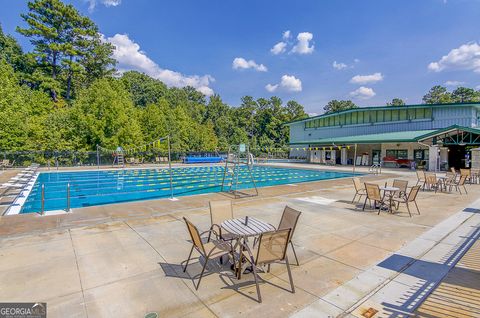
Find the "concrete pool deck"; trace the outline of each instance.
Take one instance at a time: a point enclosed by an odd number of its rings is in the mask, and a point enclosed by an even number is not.
[[[0,300],[5,301],[47,301],[48,317],[143,317],[147,312],[155,311],[162,317],[237,317],[252,314],[273,317],[296,315],[300,317],[321,317],[325,314],[338,315],[360,315],[355,310],[375,306],[383,301],[379,295],[392,295],[381,291],[391,282],[408,286],[415,283],[408,277],[392,278],[374,270],[387,260],[398,260],[396,255],[410,257],[409,264],[428,256],[428,252],[436,246],[440,251],[431,252],[436,257],[460,241],[452,233],[465,236],[463,225],[479,228],[479,213],[461,211],[469,205],[474,208],[480,193],[480,185],[468,186],[469,194],[420,192],[418,202],[422,214],[410,218],[403,207],[398,214],[377,213],[370,210],[363,211],[349,201],[353,196],[353,188],[350,178],[262,188],[258,197],[234,200],[234,216],[253,216],[277,225],[285,203],[302,211],[294,239],[301,266],[292,266],[296,294],[288,292],[288,277],[284,266],[274,264],[270,273],[262,275],[266,282],[261,285],[263,303],[259,304],[251,298],[256,298],[252,275],[244,275],[241,281],[235,280],[227,267],[213,262],[198,291],[193,286],[191,277],[197,275],[201,268],[196,258],[185,275],[180,264],[186,259],[191,245],[182,217],[186,216],[203,231],[209,227],[208,201],[227,198],[222,194],[211,194],[188,197],[180,197],[178,201],[154,200],[76,209],[73,213],[49,216],[27,215],[0,217]],[[390,170],[379,176],[365,176],[366,180],[382,184],[395,178],[407,179],[413,184],[416,179],[413,172]],[[452,229],[441,226],[451,218],[459,222],[458,213],[468,213],[469,217]],[[345,292],[340,298],[347,301],[335,299],[334,295],[343,287]],[[11,171],[0,174],[0,182],[8,178]],[[449,277],[443,267],[440,278]],[[298,167],[323,168],[318,166],[289,165]],[[423,248],[425,253],[412,255]],[[352,285],[359,276],[360,284]],[[390,267],[400,275],[398,268]],[[449,234],[445,238],[438,233]],[[478,292],[480,286],[472,286]]]

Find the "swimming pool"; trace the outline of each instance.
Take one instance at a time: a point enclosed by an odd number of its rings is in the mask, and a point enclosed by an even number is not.
[[[45,211],[54,210],[64,210],[67,206],[67,184],[70,184],[70,207],[74,208],[151,199],[167,198],[171,196],[169,170],[164,168],[150,168],[152,169],[110,170],[84,171],[78,172],[44,172],[40,173],[20,212],[25,213],[39,212],[41,208],[41,188],[44,184],[45,192]],[[207,167],[189,167],[172,169],[173,179],[173,196],[181,196],[216,192],[220,192],[225,167],[217,166],[209,166]],[[257,187],[261,187],[331,179],[347,177],[351,177],[353,173],[261,166],[255,166],[252,170]],[[247,189],[253,186],[246,167],[241,167],[238,182],[238,189]]]

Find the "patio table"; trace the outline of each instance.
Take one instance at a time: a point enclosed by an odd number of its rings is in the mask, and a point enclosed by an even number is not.
[[[384,195],[388,196],[389,202],[388,208],[388,212],[393,213],[392,204],[393,206],[393,199],[395,192],[400,191],[400,188],[391,186],[387,186],[383,187],[379,187],[381,188],[379,189],[384,191]]]
[[[274,231],[275,227],[268,223],[253,217],[247,217],[243,218],[239,218],[226,220],[221,223],[221,227],[226,231],[232,234],[237,237],[236,242],[233,248],[234,252],[238,246],[241,246],[241,240],[243,239],[245,245],[248,241],[248,237],[254,237],[266,232]],[[237,277],[240,278],[242,270],[242,259],[239,258],[237,268],[235,268],[235,265],[232,265],[232,269],[237,272]]]

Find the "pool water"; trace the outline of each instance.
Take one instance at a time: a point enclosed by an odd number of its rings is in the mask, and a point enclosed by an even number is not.
[[[67,206],[67,184],[70,184],[70,208],[76,208],[107,204],[152,199],[167,198],[171,196],[169,169],[163,168],[153,168],[149,169],[115,170],[107,170],[72,172],[41,172],[20,213],[40,212],[41,208],[41,188],[44,184],[45,194],[45,211],[54,210],[64,210]],[[173,181],[173,197],[207,193],[220,192],[225,167],[217,166],[205,166],[197,167],[176,168],[172,169]],[[254,166],[252,171],[257,187],[261,187],[331,179],[347,177],[351,177],[353,173],[302,169],[283,168],[263,166]],[[240,169],[237,190],[253,188],[247,167],[243,165]]]

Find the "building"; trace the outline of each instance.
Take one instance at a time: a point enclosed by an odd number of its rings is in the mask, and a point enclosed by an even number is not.
[[[406,166],[411,167],[413,162],[418,167],[430,170],[445,170],[451,167],[464,168],[470,166],[470,149],[480,146],[480,103],[459,103],[455,104],[427,104],[396,106],[364,107],[325,114],[287,123],[290,129],[290,156],[306,158],[310,163],[337,164],[351,164],[368,165],[381,162],[385,166]]]

